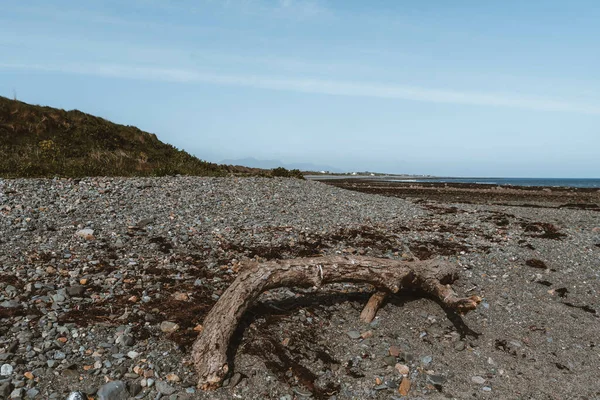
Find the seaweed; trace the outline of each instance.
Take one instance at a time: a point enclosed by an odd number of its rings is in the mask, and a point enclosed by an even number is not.
[[[526,261],[526,265],[531,267],[534,268],[542,269],[546,269],[548,268],[546,264],[542,261],[538,259],[529,259],[527,260]]]
[[[525,232],[528,232],[530,237],[545,239],[561,240],[567,236],[566,234],[560,233],[558,228],[552,224],[548,223],[538,222],[531,223],[520,223]]]

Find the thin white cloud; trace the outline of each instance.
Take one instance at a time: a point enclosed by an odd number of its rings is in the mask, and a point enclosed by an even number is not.
[[[279,7],[276,7],[280,10],[283,10],[291,13],[297,16],[308,17],[312,16],[328,14],[329,10],[327,9],[321,4],[316,1],[306,0],[279,0]]]
[[[564,101],[532,96],[514,95],[503,93],[484,93],[431,89],[406,85],[328,80],[324,79],[294,78],[285,77],[277,78],[262,76],[224,74],[188,69],[160,68],[110,64],[76,65],[45,65],[0,63],[0,69],[22,70],[31,70],[130,79],[192,84],[207,84],[246,87],[262,89],[342,96],[380,98],[463,105],[506,107],[532,110],[600,115],[600,104]]]

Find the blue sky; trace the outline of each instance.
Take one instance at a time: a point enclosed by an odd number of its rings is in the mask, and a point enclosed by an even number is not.
[[[330,165],[341,169],[460,176],[555,177],[600,177],[600,7],[596,0],[463,1],[345,0],[165,0],[41,1],[3,0],[0,22],[0,95],[38,104],[83,111],[155,133],[163,140],[210,161],[248,157]]]

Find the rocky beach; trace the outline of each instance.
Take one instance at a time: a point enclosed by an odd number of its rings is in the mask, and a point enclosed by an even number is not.
[[[228,178],[164,177],[154,178],[0,179],[0,399],[64,399],[75,390],[96,399],[368,399],[502,398],[507,399],[589,399],[600,398],[600,190],[396,184],[351,180],[326,183],[285,178]],[[210,393],[197,389],[195,372],[189,357],[192,343],[202,329],[203,318],[248,261],[337,254],[374,256],[403,260],[442,258],[460,266],[459,279],[452,285],[460,295],[480,295],[483,299],[477,310],[463,316],[448,311],[422,293],[406,290],[390,297],[371,324],[360,323],[359,316],[373,289],[367,285],[342,284],[310,289],[286,288],[265,292],[246,316],[231,346],[232,372],[222,388]]]

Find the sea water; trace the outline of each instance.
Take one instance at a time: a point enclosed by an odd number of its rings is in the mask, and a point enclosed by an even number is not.
[[[528,186],[566,187],[591,188],[600,188],[600,179],[596,178],[509,178],[453,178],[449,178],[391,179],[389,181],[404,182],[429,182],[452,183],[467,183],[478,184],[501,185]]]

